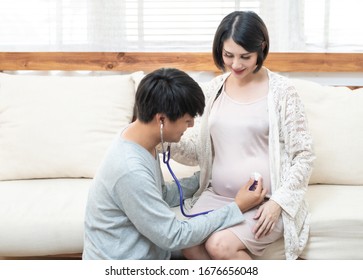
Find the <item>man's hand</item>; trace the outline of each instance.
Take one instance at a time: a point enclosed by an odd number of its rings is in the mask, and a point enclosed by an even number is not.
[[[254,191],[250,191],[249,188],[253,183],[255,181],[251,178],[238,192],[235,198],[235,201],[239,207],[242,212],[245,212],[254,207],[258,205],[263,201],[265,196],[267,192],[267,190],[263,189],[262,186],[262,181],[261,177],[258,181],[258,182]]]

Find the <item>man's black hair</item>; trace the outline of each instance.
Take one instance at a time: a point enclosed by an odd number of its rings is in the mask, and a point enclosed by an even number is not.
[[[136,108],[137,118],[144,123],[150,122],[157,113],[164,113],[171,121],[175,121],[187,114],[193,117],[203,114],[205,103],[205,98],[201,88],[196,81],[183,71],[173,68],[161,68],[146,75],[141,81],[136,92]]]

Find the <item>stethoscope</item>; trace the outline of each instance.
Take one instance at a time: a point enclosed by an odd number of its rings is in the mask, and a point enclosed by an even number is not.
[[[194,214],[189,214],[185,213],[183,206],[183,200],[184,202],[183,195],[183,191],[179,181],[174,173],[171,168],[169,163],[170,159],[170,143],[168,143],[166,151],[164,147],[163,130],[163,121],[161,121],[160,124],[160,134],[161,142],[163,157],[163,161],[166,165],[175,182],[177,186],[179,191],[180,207],[181,212],[183,216],[190,218],[195,217],[200,215],[204,215],[214,210],[211,210]]]

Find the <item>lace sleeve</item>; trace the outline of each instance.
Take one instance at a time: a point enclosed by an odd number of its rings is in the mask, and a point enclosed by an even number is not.
[[[312,139],[309,133],[307,119],[305,115],[304,107],[298,94],[294,86],[290,85],[286,88],[285,96],[281,97],[283,101],[280,104],[280,125],[281,171],[281,187],[276,190],[273,199],[280,204],[285,211],[293,218],[298,211],[304,197],[312,170],[314,157],[312,143]]]
[[[198,155],[197,150],[200,126],[200,117],[196,117],[194,122],[194,126],[192,128],[188,128],[183,135],[181,139],[178,143],[173,143],[171,147],[171,155],[174,160],[182,164],[190,166],[194,166],[198,165]]]

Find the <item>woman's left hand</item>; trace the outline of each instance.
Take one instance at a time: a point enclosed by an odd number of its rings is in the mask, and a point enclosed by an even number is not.
[[[272,232],[281,214],[282,210],[279,204],[278,204],[272,200],[270,200],[265,203],[259,207],[254,218],[254,219],[258,219],[258,220],[252,231],[255,235],[255,238],[258,239],[261,237],[265,236]]]

